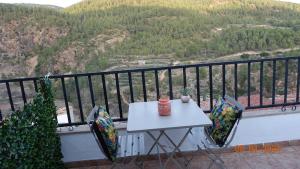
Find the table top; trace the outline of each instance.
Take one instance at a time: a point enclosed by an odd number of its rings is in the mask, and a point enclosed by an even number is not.
[[[130,103],[129,108],[127,126],[127,132],[136,132],[156,130],[160,130],[180,128],[199,127],[212,125],[211,121],[208,117],[198,105],[191,99],[188,103],[182,103],[181,100],[171,100],[171,116],[160,116],[158,112],[158,102],[156,101]]]

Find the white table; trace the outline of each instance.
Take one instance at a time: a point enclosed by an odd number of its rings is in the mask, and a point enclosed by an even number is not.
[[[174,148],[173,152],[169,156],[164,166],[165,167],[170,159],[180,168],[182,167],[174,158],[176,151],[180,152],[179,148],[186,138],[190,132],[193,127],[200,127],[212,125],[211,121],[205,114],[201,108],[192,100],[188,103],[182,103],[181,100],[171,100],[171,116],[160,116],[158,112],[158,101],[130,103],[129,108],[127,126],[127,132],[147,132],[154,141],[153,145],[148,152],[149,155],[155,146],[159,146],[166,154],[167,152],[161,144],[159,144],[159,140],[163,134],[165,135],[169,141],[173,144]],[[188,130],[184,136],[181,140],[177,146],[170,137],[166,134],[165,130],[175,129],[178,128],[188,128]],[[159,136],[155,138],[150,131],[160,131]]]

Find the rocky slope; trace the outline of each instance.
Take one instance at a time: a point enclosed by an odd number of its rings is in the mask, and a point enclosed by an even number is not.
[[[246,0],[207,0],[203,1],[193,0],[182,1],[178,0],[113,0],[87,0],[65,9],[44,6],[0,4],[0,79],[24,76],[34,76],[51,72],[56,74],[108,70],[132,67],[162,65],[177,63],[193,63],[209,59],[213,59],[246,51],[252,51],[256,54],[265,51],[272,51],[297,48],[300,44],[300,5],[274,1]]]

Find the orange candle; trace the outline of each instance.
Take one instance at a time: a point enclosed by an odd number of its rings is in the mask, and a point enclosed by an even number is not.
[[[171,104],[169,99],[167,98],[161,98],[160,100],[159,98],[158,107],[159,115],[162,116],[167,116],[171,114]]]

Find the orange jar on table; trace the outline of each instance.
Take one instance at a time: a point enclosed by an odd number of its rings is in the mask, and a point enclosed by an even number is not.
[[[160,116],[167,116],[171,114],[171,103],[169,99],[170,98],[161,98],[160,100],[159,98],[158,105],[158,111]]]

